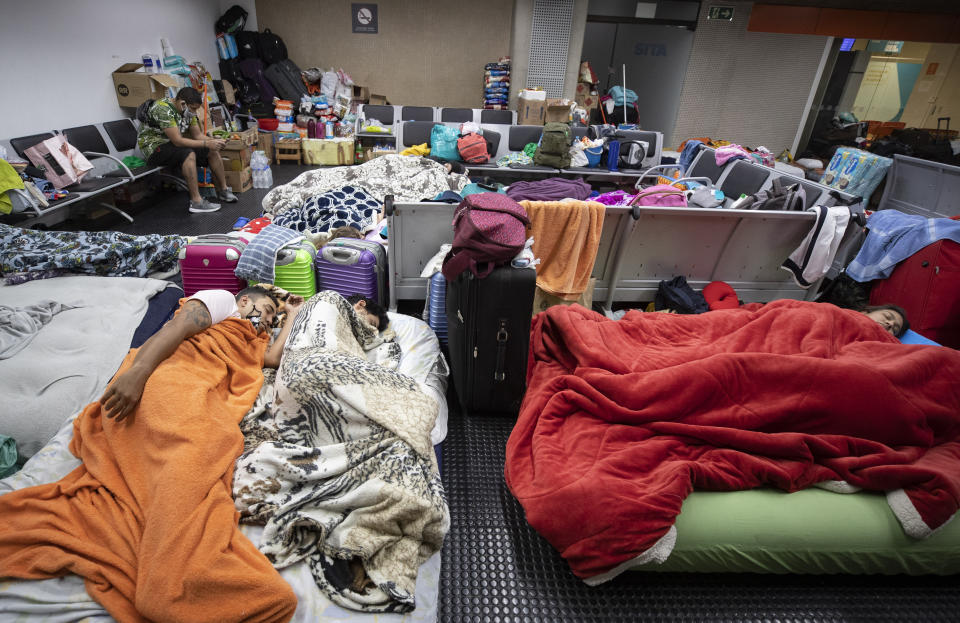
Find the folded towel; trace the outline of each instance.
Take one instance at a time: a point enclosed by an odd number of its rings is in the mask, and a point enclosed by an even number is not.
[[[586,289],[593,269],[603,226],[605,205],[595,202],[573,201],[554,202],[520,201],[530,219],[528,235],[534,238],[533,253],[541,261],[537,273],[537,286],[547,293],[569,300],[576,300]]]

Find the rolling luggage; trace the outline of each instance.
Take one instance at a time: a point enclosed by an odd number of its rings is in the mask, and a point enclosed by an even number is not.
[[[278,253],[274,268],[275,276],[275,285],[287,291],[307,299],[317,293],[316,276],[314,267],[317,253],[313,244],[308,241],[303,240],[298,248],[292,247],[282,248]]]
[[[513,268],[509,264],[494,269],[486,278],[478,279],[469,271],[464,271],[454,280],[447,283],[446,304],[447,327],[452,375],[461,406],[466,413],[493,412],[517,415],[524,394],[531,321],[537,272],[532,268]]]
[[[235,294],[247,286],[246,281],[237,277],[234,273],[241,255],[245,249],[247,243],[240,238],[223,234],[208,234],[199,236],[185,246],[180,248],[178,257],[184,294],[187,298],[200,290],[215,289],[227,290]]]
[[[383,245],[372,241],[348,238],[336,238],[326,244],[317,255],[316,264],[318,290],[335,290],[345,297],[355,294],[360,294],[375,301],[382,306],[386,304],[387,289],[386,284],[386,253]]]
[[[282,98],[294,102],[299,102],[302,96],[309,95],[301,77],[300,69],[289,59],[284,59],[268,66],[263,73]]]
[[[264,75],[264,66],[261,60],[254,58],[242,59],[237,64],[243,78],[253,83],[259,91],[261,102],[272,105],[273,100],[277,95],[276,91]]]
[[[950,240],[940,240],[921,249],[899,264],[888,278],[873,282],[869,300],[872,305],[892,303],[904,308],[912,330],[929,339],[951,348],[960,349],[960,257],[960,244]]]

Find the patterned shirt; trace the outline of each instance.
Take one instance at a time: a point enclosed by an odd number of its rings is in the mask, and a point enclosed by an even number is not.
[[[173,100],[166,98],[157,100],[149,109],[148,114],[151,123],[142,123],[138,133],[138,144],[145,160],[149,158],[159,145],[170,141],[164,132],[163,128],[178,127],[181,134],[186,135],[190,125],[199,126],[198,118],[192,115],[189,119],[174,107]]]

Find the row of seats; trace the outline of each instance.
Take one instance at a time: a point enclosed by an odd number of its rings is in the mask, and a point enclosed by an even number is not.
[[[113,189],[154,174],[165,176],[185,189],[184,181],[176,176],[166,173],[163,167],[148,165],[131,169],[121,161],[128,156],[140,156],[137,147],[137,127],[131,119],[119,120],[81,126],[13,138],[5,142],[5,146],[23,159],[27,159],[25,150],[58,134],[63,135],[69,143],[85,155],[95,167],[81,181],[66,188],[68,195],[43,207],[31,198],[32,209],[35,215],[23,224],[43,223],[48,225],[64,220],[68,214],[65,208],[84,202]],[[132,222],[131,216],[110,203],[98,203],[103,207],[115,212]]]
[[[360,116],[366,119],[376,119],[386,126],[390,126],[407,121],[414,121],[456,123],[472,122],[480,124],[511,125],[516,124],[516,112],[509,110],[495,110],[479,109],[389,105],[363,105],[360,109]]]
[[[498,125],[481,123],[483,135],[488,141],[489,163],[467,165],[471,172],[495,176],[499,173],[529,177],[548,177],[561,175],[615,178],[638,178],[650,167],[659,164],[662,151],[663,136],[660,132],[636,130],[620,130],[617,137],[621,140],[632,140],[646,142],[650,147],[640,168],[609,171],[603,168],[585,167],[572,167],[564,169],[533,165],[514,167],[497,167],[496,160],[510,152],[522,151],[528,143],[539,143],[544,126],[536,125]],[[397,140],[400,150],[425,143],[429,145],[433,127],[444,122],[426,121],[405,121],[397,127]],[[587,127],[579,126],[572,129],[574,140],[586,136]]]

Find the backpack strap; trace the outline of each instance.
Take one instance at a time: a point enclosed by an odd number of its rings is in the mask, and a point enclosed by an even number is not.
[[[485,278],[494,270],[494,262],[488,262],[481,268],[474,258],[470,257],[465,253],[455,253],[451,250],[444,259],[442,266],[442,271],[446,279],[450,281],[455,280],[463,271],[470,270],[478,278]]]

